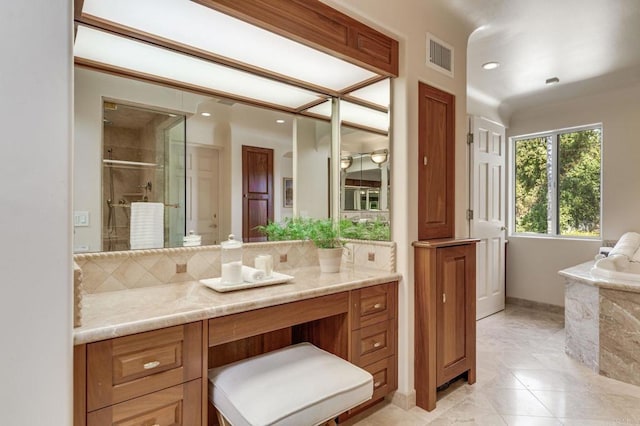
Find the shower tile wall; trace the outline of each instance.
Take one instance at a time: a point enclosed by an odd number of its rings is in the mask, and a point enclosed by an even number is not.
[[[103,250],[108,251],[129,249],[129,226],[130,206],[130,202],[141,201],[146,196],[149,201],[162,201],[164,192],[162,175],[156,177],[159,168],[114,165],[114,166],[105,165],[103,172]],[[157,154],[156,130],[153,121],[140,129],[136,129],[104,125],[104,149],[103,158],[108,159],[163,164],[162,160],[156,157],[162,157],[163,149]],[[113,183],[113,206],[111,210],[111,220],[109,220],[110,210],[107,201],[110,197],[110,188]],[[145,191],[144,186],[151,181],[151,190]]]

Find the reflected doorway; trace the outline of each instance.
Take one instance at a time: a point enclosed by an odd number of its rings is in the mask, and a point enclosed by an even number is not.
[[[243,209],[243,242],[252,242],[266,241],[266,236],[257,231],[256,227],[265,225],[273,221],[274,215],[273,159],[274,149],[242,145]]]
[[[215,245],[220,243],[219,226],[219,150],[210,146],[187,144],[187,184],[186,188],[187,210],[187,231],[201,236],[203,245]]]

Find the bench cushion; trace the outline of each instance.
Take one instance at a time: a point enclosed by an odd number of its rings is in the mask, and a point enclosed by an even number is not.
[[[373,393],[373,379],[371,374],[345,360],[320,349],[309,343],[302,343],[209,370],[208,374],[209,380],[210,397],[213,404],[233,426],[293,425],[297,426],[320,424],[371,398]]]

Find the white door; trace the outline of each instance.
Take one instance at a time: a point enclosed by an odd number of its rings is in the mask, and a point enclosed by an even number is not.
[[[187,144],[187,151],[187,226],[187,233],[192,230],[202,237],[202,245],[218,244],[220,240],[218,227],[219,221],[219,154],[217,149],[201,145],[195,145]]]
[[[471,206],[473,217],[470,222],[471,237],[481,239],[477,246],[477,320],[504,309],[505,303],[505,206],[506,202],[505,179],[505,127],[480,117],[472,117],[473,142],[471,152]]]

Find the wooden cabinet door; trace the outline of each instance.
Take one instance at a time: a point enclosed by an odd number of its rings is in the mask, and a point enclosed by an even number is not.
[[[436,365],[436,382],[438,386],[470,369],[475,363],[475,244],[439,248],[437,252],[438,277],[436,285],[437,348]]]
[[[419,82],[419,129],[418,156],[419,160],[418,179],[418,240],[454,237],[454,206],[455,132],[454,122],[455,116],[455,96]]]

